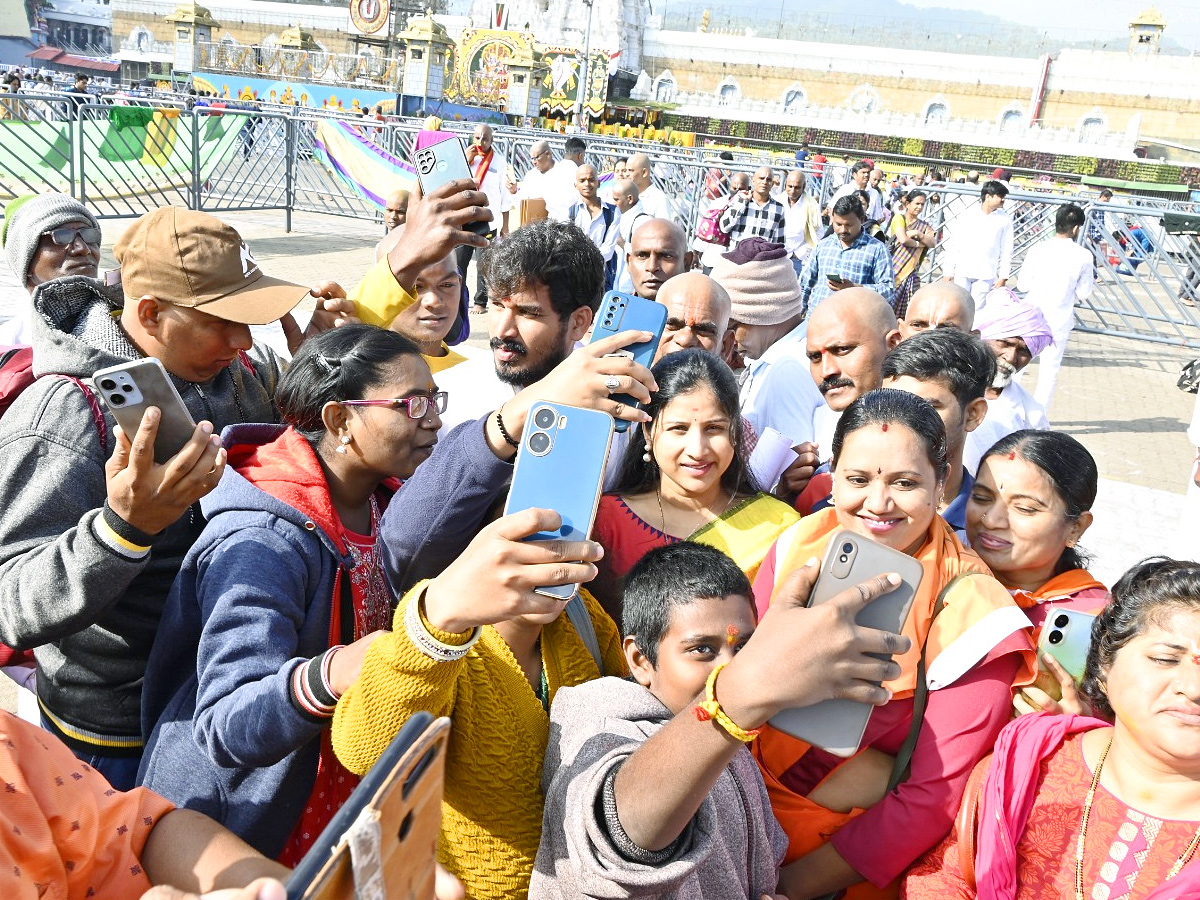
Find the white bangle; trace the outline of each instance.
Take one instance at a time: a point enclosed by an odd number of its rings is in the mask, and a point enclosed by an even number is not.
[[[457,661],[465,657],[481,635],[482,627],[476,625],[467,641],[461,645],[453,645],[442,642],[431,634],[422,619],[419,608],[425,592],[420,592],[410,600],[405,612],[405,626],[407,635],[416,647],[426,656],[436,661],[443,662]]]

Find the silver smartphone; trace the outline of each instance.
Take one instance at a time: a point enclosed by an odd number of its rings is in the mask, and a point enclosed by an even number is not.
[[[145,408],[152,406],[157,407],[161,414],[154,447],[155,463],[164,463],[181,450],[194,433],[195,423],[161,362],[154,357],[126,363],[97,371],[90,381],[131,441],[140,426]]]
[[[912,557],[850,531],[840,530],[831,537],[819,574],[808,603],[812,607],[828,601],[845,590],[889,572],[897,572],[903,581],[896,589],[874,600],[857,615],[856,622],[863,626],[900,634],[923,576],[922,564]],[[850,757],[858,751],[873,706],[848,700],[828,700],[812,706],[783,710],[769,721],[773,727],[840,757]]]
[[[418,150],[414,157],[414,161],[423,196],[427,196],[433,191],[450,181],[473,178],[472,171],[466,157],[462,142],[457,138],[451,138]],[[485,236],[498,227],[498,223],[491,221],[476,221],[461,226],[466,230]]]

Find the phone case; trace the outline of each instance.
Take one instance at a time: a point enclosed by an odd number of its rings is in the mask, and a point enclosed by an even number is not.
[[[531,541],[564,539],[578,542],[588,539],[597,511],[614,423],[613,417],[602,412],[539,401],[530,411],[521,440],[505,511],[505,515],[531,508],[553,509],[560,514],[563,523],[556,532],[540,532],[527,539]],[[538,592],[564,600],[571,599],[578,585],[539,587]]]
[[[461,140],[455,138],[441,141],[417,151],[414,157],[414,161],[423,194],[425,196],[450,181],[474,178]],[[464,229],[481,235],[487,235],[500,224],[493,220],[485,222],[473,222],[464,226]]]
[[[842,529],[831,537],[819,574],[808,603],[812,607],[828,601],[841,592],[887,572],[898,572],[903,582],[894,590],[876,599],[858,614],[855,621],[862,626],[898,633],[902,630],[923,577],[923,568],[918,560],[857,534]],[[840,757],[850,757],[858,751],[873,706],[848,700],[828,700],[812,706],[782,711],[769,721],[774,727]]]
[[[418,712],[411,716],[295,869],[286,884],[288,900],[355,900],[360,896],[375,896],[368,888],[377,887],[379,897],[433,897],[435,875],[436,847],[440,830],[446,744],[451,720],[443,717],[435,720],[428,712]],[[368,880],[375,875],[380,876],[377,885]]]
[[[654,333],[653,340],[629,345],[623,349],[635,361],[648,368],[652,365],[667,320],[667,309],[663,304],[637,296],[611,291],[605,295],[595,318],[589,344],[610,337],[623,331],[640,330]],[[628,394],[614,394],[613,400],[635,407],[640,405]],[[616,420],[615,429],[622,432],[627,430],[630,423],[625,420]]]
[[[1053,656],[1071,676],[1077,684],[1082,680],[1091,641],[1092,626],[1097,616],[1069,609],[1050,609],[1042,628],[1038,643],[1039,664],[1044,653]],[[1051,677],[1055,687],[1059,687],[1056,678]]]
[[[161,362],[155,358],[147,358],[96,371],[90,381],[103,400],[126,435],[132,440],[140,425],[145,408],[152,406],[159,408],[161,415],[154,447],[155,463],[164,463],[180,451],[194,433],[195,423]]]

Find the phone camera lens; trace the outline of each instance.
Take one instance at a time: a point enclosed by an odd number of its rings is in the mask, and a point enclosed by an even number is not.
[[[535,432],[529,437],[528,446],[530,451],[539,456],[544,454],[549,450],[551,443],[549,435],[543,432]]]
[[[124,393],[131,394],[133,391],[133,386],[130,384],[122,384],[121,389]]]
[[[854,548],[852,543],[848,542],[843,544],[842,548],[843,554],[848,554],[852,552]]]
[[[1053,630],[1049,633],[1047,640],[1049,644],[1056,645],[1062,642],[1063,638],[1063,634],[1061,631]]]
[[[112,379],[107,378],[100,380],[100,387],[105,390],[109,390],[110,391],[116,389],[116,383]]]
[[[1053,624],[1057,628],[1065,628],[1069,622],[1069,617],[1064,614],[1059,614],[1055,619]]]
[[[119,406],[125,404],[125,399],[123,395],[119,394],[115,394],[110,397],[110,403],[115,406]]]
[[[849,558],[847,554],[843,554],[839,556],[839,561],[843,563],[847,563]]]
[[[543,407],[538,410],[535,414],[534,420],[535,424],[538,428],[547,429],[551,427],[555,421],[555,414],[553,410]]]

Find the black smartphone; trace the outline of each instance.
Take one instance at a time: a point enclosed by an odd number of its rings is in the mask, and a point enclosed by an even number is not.
[[[473,178],[461,139],[453,138],[422,148],[415,153],[414,161],[422,191],[425,196],[450,181]],[[490,221],[475,221],[464,226],[465,230],[485,236],[494,230],[494,223]]]

